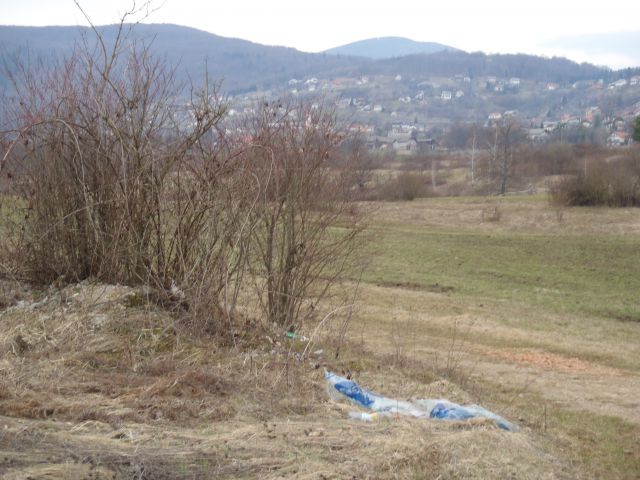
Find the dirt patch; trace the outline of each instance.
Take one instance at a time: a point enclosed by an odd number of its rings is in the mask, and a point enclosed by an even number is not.
[[[547,370],[555,370],[570,373],[579,373],[591,375],[621,375],[620,371],[616,369],[592,363],[581,359],[568,357],[544,351],[530,349],[526,350],[502,349],[486,350],[484,353],[491,358],[506,360],[510,362],[524,364]]]
[[[425,285],[416,283],[408,282],[379,282],[375,284],[380,287],[391,288],[401,288],[411,290],[424,291],[434,293],[449,293],[454,291],[454,287],[451,286],[441,285],[437,283]]]

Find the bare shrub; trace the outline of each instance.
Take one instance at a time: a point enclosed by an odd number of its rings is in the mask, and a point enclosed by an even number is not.
[[[591,165],[587,171],[574,176],[565,177],[551,187],[550,191],[552,200],[555,204],[570,206],[604,206],[619,207],[640,206],[640,155],[636,152],[630,152],[625,157],[616,159],[608,163],[602,162]]]
[[[38,72],[18,60],[10,77],[17,96],[5,107],[13,129],[5,132],[5,143],[10,139],[1,167],[13,178],[10,191],[22,214],[4,217],[12,233],[10,250],[23,277],[38,283],[49,283],[55,280],[76,281],[91,277],[111,283],[148,284],[166,292],[188,308],[195,297],[231,309],[225,290],[245,260],[234,252],[241,250],[246,218],[242,213],[252,201],[245,196],[247,177],[215,129],[226,111],[226,105],[218,95],[216,86],[206,80],[201,88],[185,89],[174,81],[174,71],[150,54],[148,45],[135,39],[126,19],[137,12],[124,14],[115,39],[108,45],[96,28],[95,39],[88,39],[62,62]],[[207,314],[221,316],[217,307]]]
[[[10,214],[2,214],[3,250],[10,251],[11,264],[1,268],[41,284],[76,282],[90,277],[104,282],[155,287],[149,298],[174,308],[209,331],[231,334],[236,325],[244,332],[256,326],[249,321],[233,323],[239,296],[251,285],[258,287],[258,298],[268,322],[292,328],[311,316],[351,266],[362,225],[358,209],[351,201],[354,178],[370,167],[337,154],[346,137],[340,133],[333,112],[306,104],[265,104],[241,125],[237,136],[227,135],[221,125],[228,106],[206,77],[201,89],[176,83],[173,70],[150,54],[150,46],[136,39],[127,18],[138,14],[134,10],[123,15],[115,39],[106,41],[98,30],[65,60],[39,72],[19,60],[7,71],[17,95],[5,106],[9,126],[0,134],[1,170],[9,176]]]
[[[259,204],[250,214],[252,228],[251,245],[251,267],[261,307],[269,321],[292,328],[313,315],[318,303],[330,293],[330,288],[343,277],[350,267],[358,246],[357,240],[362,229],[361,216],[349,200],[352,175],[348,165],[337,165],[332,161],[344,137],[338,131],[334,113],[321,106],[278,102],[271,104],[265,102],[245,126],[251,144],[242,155],[248,159],[247,166],[261,183]]]
[[[364,140],[361,135],[356,135],[351,139],[346,139],[335,157],[337,161],[337,166],[342,167],[349,167],[344,171],[350,175],[346,180],[351,189],[353,196],[358,199],[366,195],[374,178],[373,171],[381,166],[381,157],[368,151]]]
[[[401,172],[396,176],[386,181],[380,188],[380,198],[384,200],[402,200],[409,201],[428,196],[429,192],[429,185],[431,181],[431,176],[422,173],[408,172]]]

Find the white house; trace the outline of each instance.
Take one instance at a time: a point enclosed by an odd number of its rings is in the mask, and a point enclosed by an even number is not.
[[[613,132],[607,139],[607,144],[611,146],[619,146],[628,145],[630,137],[629,133],[623,132]]]

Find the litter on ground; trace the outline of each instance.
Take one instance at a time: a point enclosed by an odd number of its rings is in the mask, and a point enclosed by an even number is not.
[[[412,401],[403,401],[383,396],[362,388],[355,382],[326,370],[325,374],[329,395],[335,400],[346,399],[355,404],[372,412],[351,412],[348,417],[366,421],[373,421],[379,416],[403,415],[418,418],[429,418],[441,420],[467,420],[475,418],[484,418],[495,422],[497,426],[506,431],[513,432],[518,430],[517,426],[509,422],[503,418],[477,405],[460,405],[444,399],[419,399]]]

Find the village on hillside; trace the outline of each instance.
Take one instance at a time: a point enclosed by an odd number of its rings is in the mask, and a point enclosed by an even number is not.
[[[278,88],[234,97],[232,101],[231,117],[237,114],[251,113],[257,99],[296,98],[331,105],[353,133],[361,134],[369,150],[382,153],[389,152],[402,155],[461,148],[446,138],[452,127],[458,125],[472,125],[489,128],[501,123],[512,122],[522,129],[525,137],[531,144],[562,143],[603,145],[618,147],[632,144],[631,134],[633,120],[640,115],[640,75],[635,75],[608,83],[602,79],[584,80],[564,84],[531,80],[515,77],[502,78],[494,76],[472,77],[461,73],[447,78],[405,78],[400,74],[393,76],[382,75],[323,79],[313,77],[298,79],[292,78]]]

